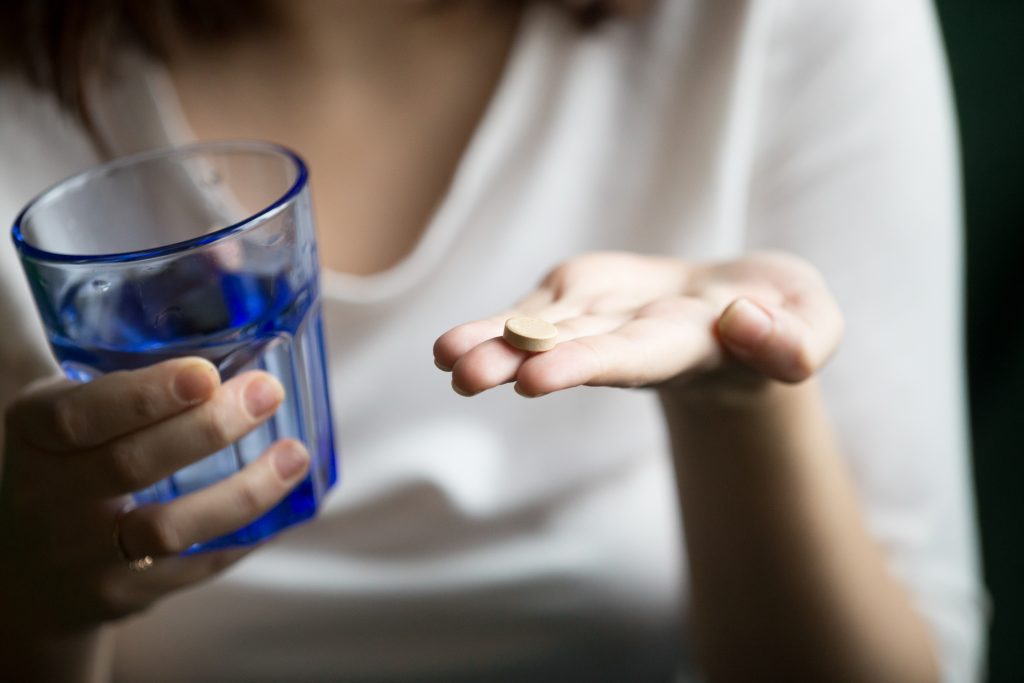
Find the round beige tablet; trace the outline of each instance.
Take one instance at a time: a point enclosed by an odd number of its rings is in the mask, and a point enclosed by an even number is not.
[[[517,348],[526,351],[537,352],[550,350],[555,346],[558,334],[557,328],[553,324],[540,319],[529,317],[511,317],[505,323],[503,337],[508,343]]]

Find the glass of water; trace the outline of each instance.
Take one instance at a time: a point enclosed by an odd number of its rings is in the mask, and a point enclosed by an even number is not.
[[[15,220],[12,235],[55,356],[68,377],[85,382],[113,370],[138,368],[175,357],[202,356],[217,366],[224,381],[248,369],[264,369],[280,379],[287,396],[276,414],[266,423],[228,447],[133,495],[139,504],[167,501],[229,476],[259,456],[274,440],[291,437],[303,441],[311,455],[310,475],[279,504],[255,522],[224,537],[194,547],[188,552],[253,543],[314,515],[337,476],[321,318],[318,264],[306,166],[296,154],[280,146],[261,142],[214,142],[164,149],[119,159],[64,180],[32,201]]]

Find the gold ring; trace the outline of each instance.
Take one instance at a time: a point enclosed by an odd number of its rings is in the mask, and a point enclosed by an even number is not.
[[[155,562],[152,556],[147,555],[143,557],[135,560],[130,560],[128,563],[128,570],[135,572],[140,572],[148,569],[153,566]]]
[[[128,503],[120,509],[114,517],[112,533],[112,538],[114,547],[119,559],[126,563],[129,570],[135,572],[141,572],[147,570],[155,564],[155,560],[152,556],[146,555],[140,558],[131,558],[125,550],[121,536],[121,521],[124,515],[134,507],[133,503]]]

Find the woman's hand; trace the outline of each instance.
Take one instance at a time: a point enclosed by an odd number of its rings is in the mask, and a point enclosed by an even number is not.
[[[675,259],[614,252],[585,254],[557,266],[539,286],[511,309],[493,317],[455,327],[437,339],[434,349],[436,365],[453,373],[452,386],[459,394],[472,395],[514,380],[516,391],[526,396],[538,396],[580,385],[633,387],[654,386],[680,392],[731,396],[761,386],[765,379],[799,383],[817,371],[835,349],[842,335],[843,320],[820,275],[797,257],[779,253],[757,253],[729,263],[691,264]],[[504,321],[514,315],[526,315],[554,322],[559,331],[558,345],[550,351],[535,354],[514,349],[501,338]]]
[[[936,661],[928,629],[865,524],[856,492],[813,382],[788,387],[814,374],[838,345],[843,321],[819,274],[799,259],[781,254],[757,253],[729,263],[689,264],[678,260],[619,253],[587,254],[559,266],[515,308],[489,319],[458,326],[439,338],[434,349],[437,365],[452,370],[455,390],[468,396],[513,380],[519,392],[532,397],[580,385],[658,387],[671,444],[688,574],[687,619],[697,661],[711,680],[756,680],[770,670],[781,680],[938,680]],[[532,355],[509,346],[501,337],[504,319],[520,313],[557,323],[561,340],[552,350]]]
[[[277,442],[244,470],[212,486],[165,504],[148,505],[124,511],[131,494],[230,444],[267,419],[284,398],[280,383],[264,372],[246,372],[221,385],[216,369],[205,360],[185,357],[138,370],[115,372],[84,385],[57,378],[30,386],[7,408],[3,474],[0,483],[0,600],[4,614],[2,633],[12,630],[28,641],[83,632],[99,624],[143,609],[166,594],[209,577],[244,555],[244,549],[179,556],[186,548],[242,527],[271,508],[306,474],[309,459],[302,444],[291,440]],[[130,559],[152,556],[156,563],[144,571],[132,571],[122,553]],[[113,538],[117,524],[120,550]]]

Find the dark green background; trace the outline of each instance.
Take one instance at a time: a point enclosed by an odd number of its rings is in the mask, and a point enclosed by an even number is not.
[[[1019,265],[1024,259],[1024,0],[938,0],[957,94],[965,168],[968,278],[968,344],[975,475],[986,579],[994,605],[989,657],[990,682],[1024,682],[1024,418],[1024,269]]]

